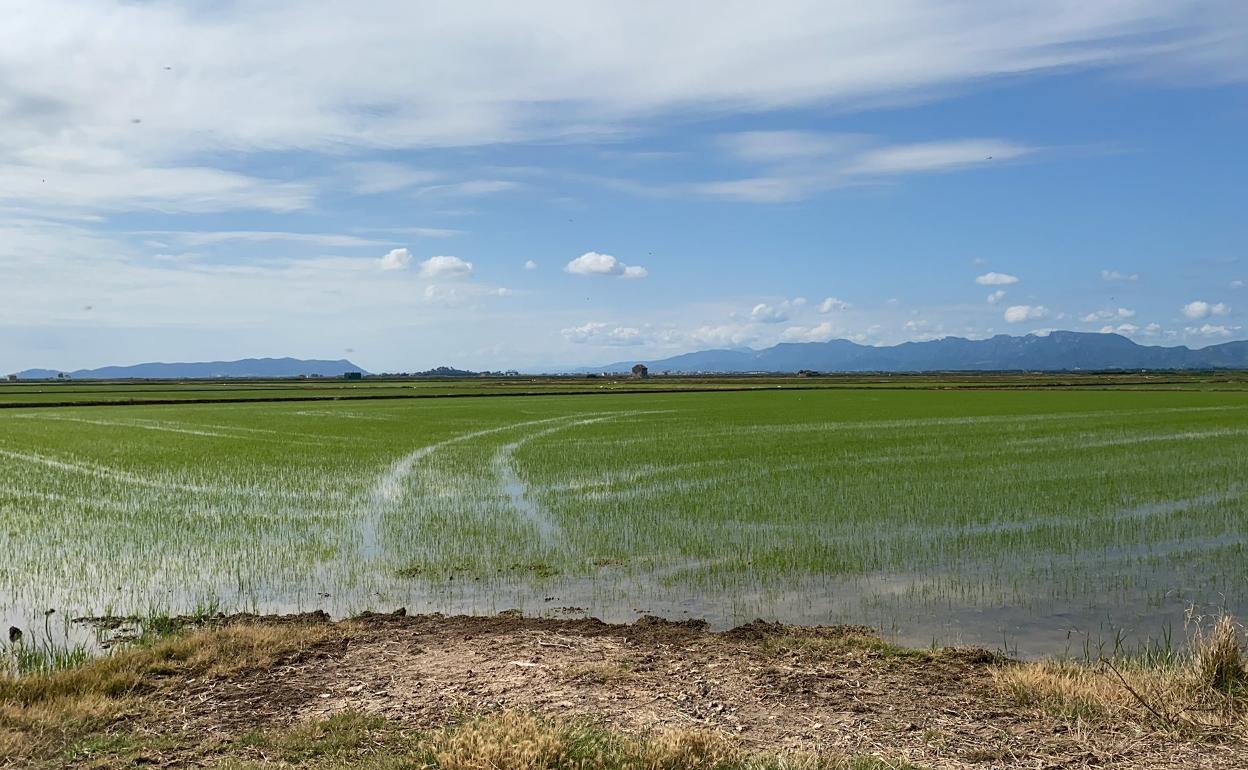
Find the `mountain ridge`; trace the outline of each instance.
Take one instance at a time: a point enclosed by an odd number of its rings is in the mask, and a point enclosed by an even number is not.
[[[717,373],[823,371],[838,372],[891,371],[895,372],[1032,370],[1039,371],[1248,368],[1248,340],[1233,341],[1193,349],[1183,345],[1171,347],[1141,345],[1121,335],[1109,333],[1056,331],[1045,334],[1014,336],[1002,334],[981,340],[953,337],[875,347],[837,338],[826,342],[782,343],[763,349],[709,349],[653,360],[640,359],[587,368],[581,371],[626,371],[637,362],[657,371]]]
[[[125,366],[109,366],[65,372],[72,379],[192,379],[317,376],[340,376],[348,372],[368,373],[347,359],[329,360],[283,358],[250,358],[231,361],[191,362],[149,362]],[[52,379],[63,373],[59,370],[34,368],[16,373],[17,379]]]

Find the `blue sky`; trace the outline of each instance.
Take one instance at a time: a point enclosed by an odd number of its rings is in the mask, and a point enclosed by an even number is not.
[[[466,4],[285,2],[154,4],[51,0],[13,5],[0,35],[0,370],[286,355],[350,359],[373,371],[402,371],[437,366],[542,369],[663,356],[702,348],[847,338],[867,344],[1064,329],[1117,331],[1143,343],[1200,346],[1247,337],[1248,7],[1241,3],[1128,0],[1100,3],[768,2]]]

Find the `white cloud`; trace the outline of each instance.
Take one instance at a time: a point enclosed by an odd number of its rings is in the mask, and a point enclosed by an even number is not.
[[[580,326],[562,329],[561,333],[564,338],[573,343],[606,346],[630,346],[643,344],[647,341],[641,329],[624,326],[615,326],[602,322],[588,322]]]
[[[766,303],[759,303],[753,307],[750,313],[751,320],[761,323],[780,323],[788,320],[789,316],[783,308],[779,308]]]
[[[1187,303],[1182,309],[1183,315],[1190,319],[1197,320],[1203,319],[1211,315],[1220,316],[1227,315],[1230,310],[1229,306],[1222,303],[1217,303],[1211,304],[1205,301],[1197,300]]]
[[[758,334],[756,328],[742,324],[725,324],[723,325],[704,325],[693,330],[689,335],[690,340],[699,346],[712,347],[738,347],[749,344],[758,339]]]
[[[1099,333],[1116,333],[1126,335],[1130,335],[1136,333],[1139,329],[1139,327],[1133,324],[1122,324],[1116,327],[1109,325],[1102,326]]]
[[[331,247],[359,247],[384,245],[392,242],[331,233],[310,233],[275,231],[188,231],[155,230],[151,231],[139,231],[138,234],[173,240],[191,247],[236,241],[255,242],[281,241]]]
[[[754,162],[773,162],[814,158],[844,153],[864,144],[864,137],[853,134],[834,134],[808,131],[786,130],[746,131],[723,135],[718,140],[734,157]]]
[[[1015,305],[1007,308],[1004,314],[1004,319],[1010,323],[1017,323],[1032,320],[1042,319],[1049,316],[1049,311],[1045,306]]]
[[[590,251],[570,261],[565,267],[565,272],[580,275],[597,275],[622,277],[628,279],[645,278],[649,272],[643,267],[626,265],[615,257],[611,255]]]
[[[830,340],[835,334],[833,324],[829,321],[825,321],[809,327],[797,326],[792,326],[785,329],[781,335],[781,340],[787,342],[824,342]]]
[[[696,183],[668,191],[669,193],[687,191],[701,196],[746,202],[767,203],[779,203],[799,200],[814,191],[828,185],[817,178],[785,176],[760,176],[749,178]]]
[[[1242,327],[1236,326],[1216,325],[1207,323],[1197,327],[1186,327],[1185,332],[1189,335],[1193,335],[1209,337],[1229,337],[1234,332],[1238,331]]]
[[[524,264],[524,269],[530,271],[536,270],[538,268],[538,264],[533,260],[527,260]]]
[[[1235,289],[1241,289],[1245,287],[1245,281],[1241,280],[1234,280],[1229,283],[1230,288]]]
[[[1018,284],[1019,278],[1010,274],[995,272],[989,272],[975,278],[975,283],[982,285],[994,286]]]
[[[10,9],[0,30],[6,95],[0,197],[27,203],[123,209],[216,210],[233,207],[301,208],[315,195],[308,187],[186,165],[186,160],[242,153],[460,147],[510,142],[562,140],[612,133],[655,115],[757,113],[810,106],[843,110],[928,99],[995,78],[1045,72],[1110,68],[1171,79],[1185,77],[1224,82],[1248,77],[1248,57],[1240,44],[1248,22],[1232,3],[1210,5],[1194,0],[1064,5],[1058,14],[1046,4],[1012,3],[987,14],[977,3],[914,4],[778,0],[764,19],[742,7],[691,3],[674,9],[645,3],[555,4],[539,14],[519,3],[491,2],[485,12],[456,3],[429,5],[378,0],[375,14],[348,14],[333,0],[214,5],[209,15],[199,3],[134,3],[117,0],[44,0]],[[855,173],[889,174],[997,162],[1029,151],[998,139],[962,139],[871,150],[854,160]],[[793,132],[757,132],[738,140],[737,151],[756,160],[820,157],[840,150],[825,137]],[[345,170],[352,187],[363,195],[420,185],[422,172],[390,164]],[[512,180],[483,179],[425,188],[429,191],[474,196],[513,188]]]
[[[1157,336],[1161,334],[1163,330],[1159,324],[1155,323],[1148,323],[1143,330],[1143,334],[1147,336]]]
[[[420,277],[431,279],[447,279],[464,278],[470,275],[473,269],[473,264],[454,256],[434,256],[420,263]]]
[[[1092,312],[1084,316],[1082,320],[1087,323],[1091,323],[1115,318],[1122,319],[1133,318],[1136,314],[1135,310],[1120,307],[1116,309],[1104,309]]]
[[[479,197],[511,191],[519,188],[521,184],[508,180],[471,180],[460,182],[427,186],[419,189],[417,193],[421,195],[438,195],[452,197]]]
[[[825,314],[829,313],[835,310],[840,311],[848,310],[851,306],[849,303],[834,297],[827,297],[822,301],[818,307],[819,312]]]
[[[430,172],[411,168],[402,164],[383,162],[357,162],[345,164],[340,171],[345,178],[348,187],[356,194],[367,195],[391,192],[408,188],[427,183],[435,179],[437,175]]]
[[[463,305],[478,299],[494,297],[510,297],[513,293],[511,289],[503,287],[492,288],[468,283],[457,282],[453,284],[442,284],[434,283],[426,286],[423,293],[426,300],[432,303],[447,306]]]
[[[1139,275],[1135,273],[1129,274],[1124,274],[1116,270],[1102,270],[1101,275],[1102,279],[1107,282],[1135,282],[1139,280]]]
[[[976,165],[989,165],[1032,153],[1034,149],[1004,141],[988,139],[964,139],[964,140],[929,142],[880,148],[863,153],[847,169],[850,174],[867,175],[941,171]]]
[[[400,270],[404,269],[410,264],[412,257],[409,250],[405,248],[398,248],[390,251],[379,259],[379,264],[380,268],[387,271]]]
[[[1006,293],[1004,290],[999,289],[987,295],[987,302],[992,305],[996,305],[1005,297]]]

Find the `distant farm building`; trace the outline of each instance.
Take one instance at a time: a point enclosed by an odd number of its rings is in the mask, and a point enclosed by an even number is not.
[[[347,372],[342,375],[345,380],[362,380],[362,372]]]
[[[648,378],[648,368],[643,364],[638,363],[631,368],[632,377],[640,379]]]

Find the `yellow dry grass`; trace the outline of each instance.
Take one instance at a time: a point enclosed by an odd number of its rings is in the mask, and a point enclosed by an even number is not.
[[[876,770],[911,767],[866,757],[836,758],[794,753],[784,754],[751,752],[726,734],[708,729],[670,729],[639,737],[610,733],[574,723],[546,720],[529,713],[505,712],[465,723],[432,738],[429,750],[431,765],[439,770],[666,770]]]
[[[994,671],[995,684],[1021,705],[1037,707],[1051,714],[1084,722],[1130,725],[1140,729],[1157,730],[1195,739],[1215,740],[1225,738],[1248,740],[1248,676],[1241,650],[1242,628],[1224,614],[1208,626],[1197,623],[1192,628],[1187,657],[1164,665],[1107,659],[1095,664],[1040,661],[1010,665]]]
[[[69,743],[76,737],[143,710],[143,695],[160,689],[170,679],[194,675],[220,677],[272,664],[275,660],[343,632],[328,626],[288,624],[280,625],[234,625],[167,638],[148,645],[126,649],[76,668],[0,680],[0,766],[43,754]]]

